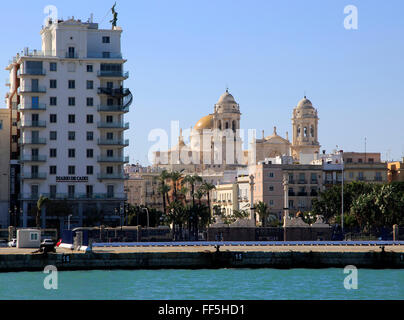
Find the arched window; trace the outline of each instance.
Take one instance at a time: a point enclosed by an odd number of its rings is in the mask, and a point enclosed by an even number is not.
[[[232,130],[235,131],[236,131],[236,123],[233,119],[232,124]]]
[[[220,131],[222,128],[221,120],[219,120],[218,127]]]
[[[310,132],[311,133],[311,137],[314,137],[314,129],[313,125],[311,125]]]
[[[308,135],[307,127],[304,127],[304,137],[307,137]]]
[[[301,132],[300,125],[297,129],[297,136],[299,137]]]
[[[229,129],[229,124],[226,120],[226,129]]]

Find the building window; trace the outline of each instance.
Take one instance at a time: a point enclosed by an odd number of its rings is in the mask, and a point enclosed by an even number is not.
[[[68,134],[68,140],[72,141],[75,140],[75,131],[69,131]]]
[[[87,106],[93,106],[94,102],[92,97],[88,97],[87,100]]]
[[[68,105],[71,106],[75,106],[75,97],[69,97],[68,100]]]
[[[270,206],[273,206],[274,204],[274,200],[270,200],[269,203]]]
[[[56,175],[57,173],[57,167],[55,166],[50,166],[49,169],[49,174],[52,175]]]
[[[93,65],[87,65],[87,72],[93,72]]]
[[[57,104],[57,97],[50,97],[50,105],[52,106],[56,106]]]
[[[374,164],[374,159],[373,158],[369,158],[368,161],[368,162],[372,164],[373,162]]]
[[[87,142],[88,141],[92,141],[93,139],[93,132],[90,132],[90,131],[86,133]]]
[[[274,173],[272,172],[271,172],[267,175],[271,178],[275,177],[274,176]]]
[[[87,165],[86,170],[87,175],[92,175],[93,173],[93,166],[88,166]]]
[[[57,63],[55,62],[50,62],[49,67],[50,67],[50,71],[55,72],[57,71]]]
[[[71,158],[75,158],[75,149],[68,149],[68,157]]]
[[[272,191],[270,192],[274,191],[274,186],[269,186],[269,191]]]
[[[110,52],[103,52],[102,55],[103,58],[110,58]]]
[[[70,175],[74,175],[75,173],[75,166],[68,166],[68,174]]]
[[[30,240],[33,241],[37,241],[38,239],[38,232],[30,232]]]
[[[358,160],[358,163],[362,163],[363,161],[360,157]]]
[[[53,148],[52,148],[49,150],[50,154],[50,158],[56,158],[57,156],[57,149]]]
[[[349,172],[349,178],[353,178],[354,177],[354,173],[353,172]]]
[[[0,130],[2,130],[3,126],[3,120],[0,120]]]
[[[73,114],[69,114],[68,117],[68,123],[75,123],[75,115]]]
[[[57,132],[55,131],[50,131],[50,140],[57,140]]]
[[[86,88],[89,89],[93,89],[94,85],[92,80],[87,80],[86,84]]]
[[[107,157],[113,157],[113,150],[107,150]]]
[[[113,132],[107,132],[106,135],[106,139],[109,140],[113,140]]]
[[[87,149],[86,152],[87,158],[93,158],[93,149]]]
[[[74,198],[75,190],[75,186],[73,185],[69,185],[68,188],[68,197],[70,198]]]
[[[49,185],[50,198],[55,198],[57,193],[57,186],[55,185]]]
[[[353,161],[353,159],[351,158],[347,158],[347,163],[352,163]]]
[[[106,170],[107,174],[113,174],[113,167],[109,166],[105,168],[107,169]]]
[[[56,123],[57,121],[57,115],[55,114],[50,114],[50,123]]]
[[[57,80],[50,80],[50,88],[54,89],[57,88]]]
[[[93,115],[87,115],[87,123],[93,123]]]
[[[69,80],[68,83],[68,88],[71,89],[75,89],[75,80]]]
[[[106,122],[108,123],[112,123],[113,121],[113,116],[109,115],[107,116],[106,117]]]
[[[108,36],[103,36],[102,39],[102,43],[110,43],[110,37]]]

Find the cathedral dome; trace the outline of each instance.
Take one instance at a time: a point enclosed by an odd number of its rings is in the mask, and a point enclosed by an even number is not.
[[[202,117],[196,124],[194,127],[195,130],[212,129],[213,129],[213,115],[209,115]]]
[[[307,96],[304,96],[304,98],[298,102],[298,103],[297,107],[300,108],[313,108],[313,106],[310,100],[305,97]]]
[[[230,104],[237,104],[233,96],[226,90],[226,92],[220,96],[219,101],[218,99],[217,105]]]

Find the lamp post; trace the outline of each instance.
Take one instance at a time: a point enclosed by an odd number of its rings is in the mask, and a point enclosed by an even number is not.
[[[344,167],[343,154],[343,150],[341,150],[341,169],[342,175],[341,184],[342,188],[341,195],[341,227],[342,233],[344,236]]]
[[[72,214],[71,214],[69,215],[68,216],[68,230],[70,230],[70,219],[72,216]]]

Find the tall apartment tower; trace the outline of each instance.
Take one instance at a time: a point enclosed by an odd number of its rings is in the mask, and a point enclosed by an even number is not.
[[[68,19],[48,22],[41,30],[42,50],[30,52],[27,48],[13,59],[7,68],[10,72],[10,90],[7,96],[7,103],[11,114],[12,134],[10,151],[12,164],[16,167],[11,172],[11,201],[17,202],[22,211],[18,225],[25,227],[35,225],[36,205],[37,200],[42,194],[51,200],[42,210],[42,227],[63,227],[69,213],[73,215],[70,219],[72,226],[90,225],[96,221],[119,225],[121,217],[120,212],[126,199],[124,191],[124,181],[126,177],[122,166],[129,161],[124,155],[124,149],[129,143],[124,137],[124,132],[129,128],[129,124],[124,122],[124,114],[128,112],[133,99],[130,89],[124,88],[123,82],[130,75],[123,68],[125,61],[121,54],[121,28],[99,29],[97,23]],[[18,179],[12,180],[13,171]]]

